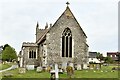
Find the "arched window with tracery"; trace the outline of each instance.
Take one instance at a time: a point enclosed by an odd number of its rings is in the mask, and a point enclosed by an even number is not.
[[[70,29],[68,28],[67,28],[63,31],[62,36],[62,57],[72,57],[72,34]]]

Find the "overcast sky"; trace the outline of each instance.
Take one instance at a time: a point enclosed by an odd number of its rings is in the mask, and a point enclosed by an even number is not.
[[[102,53],[114,51],[118,51],[118,2],[119,0],[1,0],[0,3],[0,45],[9,44],[16,49],[17,53],[18,52],[21,50],[22,42],[35,42],[35,30],[37,21],[39,22],[40,28],[44,28],[46,22],[54,24],[54,23],[63,12],[66,8],[66,4],[64,4],[68,1],[70,2],[70,8],[76,18],[80,24],[82,28],[88,37],[87,40],[87,42],[89,46],[89,51],[95,51],[102,52]]]

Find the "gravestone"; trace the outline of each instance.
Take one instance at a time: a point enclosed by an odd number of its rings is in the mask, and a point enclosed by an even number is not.
[[[52,68],[49,66],[47,68],[48,73],[49,72],[50,72]]]
[[[69,77],[70,79],[72,77],[74,72],[73,73],[73,68],[71,66],[67,66],[66,71],[67,69],[67,74]]]
[[[82,70],[81,65],[79,64],[77,64],[77,70]]]
[[[9,72],[10,73],[4,73],[4,77],[12,77],[13,75],[13,74]]]
[[[70,65],[73,69],[74,71],[74,64],[73,63],[69,63],[69,67]]]
[[[42,71],[42,67],[37,67],[36,72],[38,72],[38,73]]]
[[[19,73],[22,73],[20,74],[25,73],[26,73],[26,68],[19,68]]]
[[[50,71],[51,75],[51,79],[56,79],[54,78],[58,79],[59,77],[58,72],[59,74],[58,64],[55,64],[55,70],[52,70]]]
[[[58,64],[55,64],[55,78],[59,78],[58,74],[59,70],[58,68]]]
[[[34,70],[34,65],[26,65],[27,70]]]
[[[87,65],[89,64],[83,64],[83,69],[88,69]]]
[[[62,68],[64,72],[68,72],[66,71],[67,63],[68,62],[63,62],[62,64]]]
[[[12,69],[14,69],[18,68],[18,65],[12,65]]]

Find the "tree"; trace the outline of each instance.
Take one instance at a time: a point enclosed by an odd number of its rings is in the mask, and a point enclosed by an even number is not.
[[[6,50],[4,49],[10,45],[6,44],[3,46],[3,50]]]
[[[113,63],[113,61],[111,57],[105,57],[104,59],[105,63]]]
[[[17,55],[15,49],[9,45],[7,44],[5,44],[2,52],[2,60],[5,61],[12,61],[13,59],[17,59]]]
[[[96,58],[99,59],[100,59],[100,61],[104,59],[103,55],[98,52]]]

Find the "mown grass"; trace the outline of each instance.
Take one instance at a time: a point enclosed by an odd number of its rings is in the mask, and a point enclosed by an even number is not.
[[[4,77],[4,74],[9,73],[10,73],[14,74],[12,78],[50,78],[50,73],[46,72],[37,73],[35,70],[30,70],[25,72],[27,73],[20,74],[18,69],[14,69],[14,70],[7,71],[2,73],[2,77]]]
[[[0,66],[0,70],[3,70],[8,68],[11,67],[11,64],[7,64],[9,63],[3,64],[1,62]]]
[[[76,78],[118,78],[118,71],[110,72],[113,70],[110,70],[114,67],[112,66],[103,66],[101,70],[88,70],[74,71],[74,75],[71,77]],[[23,74],[19,74],[18,69],[14,69],[16,70],[6,71],[8,72],[3,72],[2,77],[4,77],[4,74],[7,73],[12,73],[13,75],[14,76],[10,78],[50,78],[50,73],[48,72],[44,72],[38,73],[34,70],[29,71],[25,71],[27,72]],[[59,77],[62,78],[69,78],[67,75],[67,73],[62,73],[64,74],[59,74]]]
[[[118,71],[110,72],[111,71],[107,72],[103,71],[104,72],[99,71],[91,70],[87,71],[76,71],[75,74],[75,78],[118,78]]]

